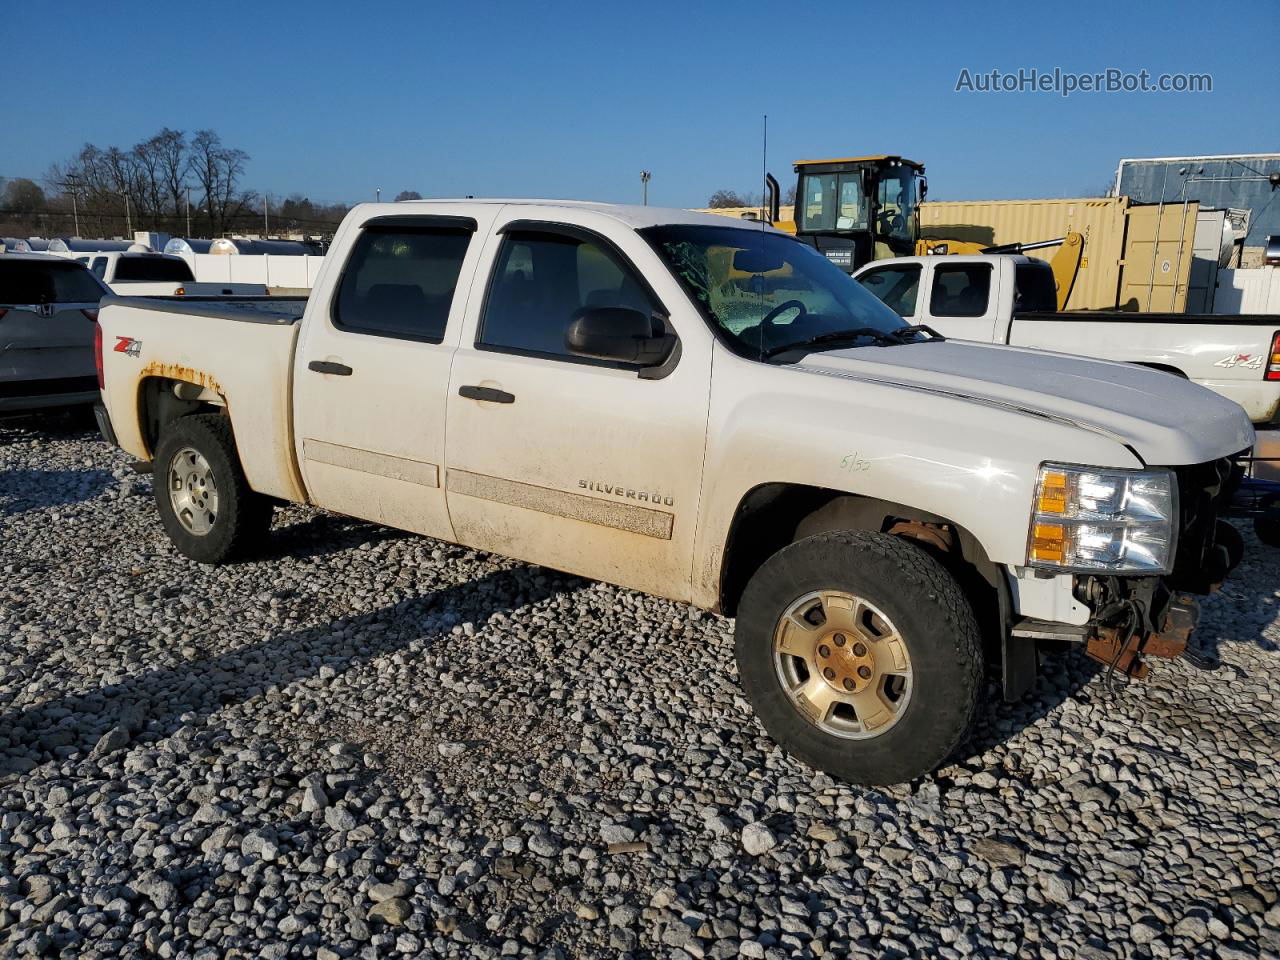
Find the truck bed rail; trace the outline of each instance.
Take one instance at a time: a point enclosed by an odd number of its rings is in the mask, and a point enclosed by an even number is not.
[[[139,309],[170,313],[219,318],[242,322],[281,325],[295,324],[301,319],[308,297],[245,296],[241,297],[197,296],[109,296],[102,299],[99,306],[118,305]]]

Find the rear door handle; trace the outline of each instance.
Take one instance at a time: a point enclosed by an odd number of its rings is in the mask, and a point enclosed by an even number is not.
[[[458,393],[460,397],[494,403],[507,404],[514,403],[515,395],[499,389],[472,385],[459,386]]]
[[[319,373],[340,376],[351,376],[354,370],[349,366],[336,362],[312,360],[308,365],[309,370]]]

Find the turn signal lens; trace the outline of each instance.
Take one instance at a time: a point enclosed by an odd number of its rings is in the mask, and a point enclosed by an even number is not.
[[[1038,495],[1038,512],[1042,514],[1055,515],[1065,514],[1067,507],[1067,475],[1061,472],[1047,471],[1043,474]]]
[[[1062,565],[1065,555],[1065,529],[1062,524],[1036,523],[1034,526],[1029,559],[1032,564],[1042,564],[1058,566]]]

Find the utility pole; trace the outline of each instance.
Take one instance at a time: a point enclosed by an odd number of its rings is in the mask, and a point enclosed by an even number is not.
[[[76,189],[76,177],[70,174],[64,181],[60,181],[59,186],[70,187],[73,204],[74,230],[77,237],[80,235],[80,229],[78,217],[78,209]]]
[[[270,194],[264,194],[264,238],[269,235],[269,214]]]
[[[641,172],[640,177],[642,184],[642,203],[647,206],[647,192],[648,184],[651,178],[651,173],[645,170]]]
[[[191,217],[190,194],[190,187],[189,183],[186,187],[186,233],[189,239],[191,235]]]
[[[131,217],[130,202],[128,193],[123,193],[126,209],[126,231],[127,239],[132,240],[133,236]]]

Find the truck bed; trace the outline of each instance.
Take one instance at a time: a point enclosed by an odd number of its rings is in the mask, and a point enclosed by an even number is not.
[[[151,460],[152,452],[133,409],[148,380],[167,390],[170,382],[196,383],[201,389],[200,401],[236,411],[233,427],[244,470],[253,490],[282,499],[301,500],[305,498],[293,451],[291,393],[294,352],[306,297],[125,297],[111,296],[102,300],[98,321],[103,335],[104,400],[120,446],[142,460]]]

